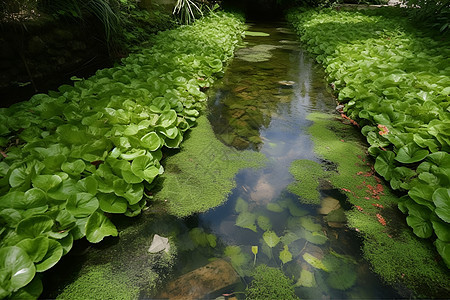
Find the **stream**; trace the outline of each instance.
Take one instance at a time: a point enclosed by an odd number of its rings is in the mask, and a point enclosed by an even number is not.
[[[303,299],[338,299],[400,298],[394,288],[387,286],[373,273],[361,254],[360,241],[355,232],[345,226],[345,221],[327,222],[321,209],[330,204],[348,209],[344,196],[332,188],[320,190],[322,206],[303,204],[286,188],[294,180],[289,171],[292,162],[299,159],[321,161],[313,152],[313,144],[307,130],[311,123],[306,117],[310,112],[334,113],[336,104],[327,87],[323,70],[302,49],[295,34],[283,23],[250,24],[243,47],[239,49],[224,75],[208,93],[210,99],[208,117],[217,137],[233,151],[246,149],[260,152],[266,155],[268,162],[262,169],[243,169],[236,177],[236,187],[223,205],[207,212],[182,219],[160,214],[156,209],[132,219],[123,217],[113,220],[121,233],[119,238],[108,238],[99,245],[80,244],[44,277],[44,298],[65,297],[65,289],[75,289],[74,281],[86,282],[87,295],[99,298],[109,297],[97,292],[101,289],[118,289],[109,293],[111,299],[127,298],[123,289],[133,289],[132,298],[190,298],[185,290],[201,290],[194,298],[215,299],[245,298],[244,292],[247,285],[251,283],[251,276],[255,266],[262,264],[281,269],[286,276],[293,279],[296,295]],[[174,264],[159,258],[151,258],[147,251],[154,233],[176,236],[178,254]],[[219,271],[203,276],[194,272],[223,259],[230,261],[239,276]],[[268,231],[275,233],[281,240],[270,247],[263,234]],[[337,268],[325,271],[317,261],[323,261]],[[109,280],[110,285],[101,282]],[[96,266],[96,272],[90,272]]]

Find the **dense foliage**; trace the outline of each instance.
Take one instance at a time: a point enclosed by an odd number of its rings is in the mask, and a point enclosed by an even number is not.
[[[429,26],[434,27],[442,32],[448,32],[450,28],[450,0],[436,0],[432,1],[426,0],[403,0],[403,2],[409,9],[409,15],[416,21]]]
[[[223,63],[230,58],[243,30],[242,24],[236,16],[222,13],[209,16],[191,25],[160,33],[155,40],[155,45],[123,60],[123,64],[109,69],[100,70],[91,78],[84,80],[76,78],[73,86],[63,85],[57,91],[33,96],[30,100],[0,110],[0,140],[2,158],[0,162],[0,225],[0,297],[37,297],[43,288],[35,274],[47,270],[57,263],[72,247],[73,241],[85,237],[91,242],[96,243],[107,237],[119,234],[107,215],[111,214],[138,215],[146,204],[146,193],[155,177],[164,171],[160,163],[163,148],[178,148],[185,132],[194,125],[206,98],[201,89],[209,86],[217,73],[223,71]]]
[[[410,30],[405,20],[397,17],[382,16],[382,13],[392,11],[340,12],[331,10],[311,11],[292,11],[288,18],[296,27],[308,50],[317,56],[317,61],[325,65],[330,84],[337,92],[339,101],[346,104],[344,110],[351,119],[358,120],[370,146],[369,151],[376,158],[375,170],[390,182],[392,188],[406,193],[398,207],[408,215],[407,222],[417,236],[424,238],[433,238],[437,249],[447,265],[450,266],[450,168],[449,144],[450,140],[450,101],[450,68],[448,61],[450,50],[448,41],[437,40],[420,33]]]
[[[151,9],[141,9],[138,5],[139,0],[60,0],[56,1],[44,0],[13,0],[6,3],[0,4],[0,21],[5,22],[24,22],[28,20],[37,20],[42,17],[50,18],[62,22],[71,22],[77,24],[89,24],[90,27],[103,27],[104,38],[111,52],[121,52],[125,50],[133,50],[133,47],[143,42],[148,41],[149,37],[156,32],[170,28],[175,22],[172,16],[156,4],[152,5]]]
[[[294,292],[294,286],[293,281],[286,277],[280,269],[275,268],[264,265],[259,265],[255,270],[254,275],[253,273],[254,278],[250,286],[246,290],[246,299],[252,299],[298,299]]]

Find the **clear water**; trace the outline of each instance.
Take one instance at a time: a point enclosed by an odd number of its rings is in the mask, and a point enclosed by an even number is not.
[[[213,286],[202,298],[213,299],[226,293],[243,300],[246,285],[250,283],[253,264],[252,246],[258,246],[256,265],[263,264],[279,268],[290,278],[297,282],[303,269],[315,275],[315,287],[297,286],[295,292],[302,299],[371,299],[399,298],[398,294],[390,287],[384,285],[377,276],[372,273],[360,253],[360,242],[355,234],[344,227],[336,228],[328,226],[321,216],[316,213],[317,206],[301,204],[296,196],[289,193],[286,188],[293,180],[288,168],[295,159],[320,160],[314,155],[312,141],[306,130],[311,123],[305,117],[313,110],[333,114],[336,104],[327,89],[323,72],[301,48],[295,35],[282,23],[250,24],[250,31],[266,33],[270,36],[246,36],[244,47],[237,51],[236,57],[226,71],[224,76],[210,92],[210,103],[209,118],[217,137],[227,144],[237,149],[251,149],[264,153],[268,159],[267,166],[258,170],[243,170],[236,177],[237,186],[232,192],[225,204],[208,212],[183,219],[160,215],[156,208],[134,219],[118,218],[119,230],[126,232],[120,239],[109,239],[100,245],[79,245],[44,278],[45,293],[41,297],[48,298],[56,297],[63,287],[82,274],[89,266],[107,264],[111,265],[111,277],[126,274],[134,287],[138,286],[140,290],[139,298],[157,298],[167,282],[209,263],[212,258],[223,258],[226,246],[239,246],[245,262],[238,266],[241,278],[236,284],[220,289]],[[238,201],[247,203],[249,211],[257,216],[265,216],[270,222],[272,229],[279,237],[289,232],[305,232],[289,209],[285,208],[280,212],[274,212],[267,209],[269,203],[280,203],[286,207],[288,203],[303,211],[307,218],[321,228],[316,231],[329,239],[324,243],[313,243],[302,237],[289,244],[292,260],[284,265],[278,257],[283,248],[280,242],[270,251],[263,240],[263,230],[256,226],[256,232],[235,225],[239,214],[235,209]],[[176,264],[171,268],[150,259],[147,251],[152,235],[156,232],[162,236],[177,233],[177,248],[179,252]],[[351,286],[343,291],[330,283],[330,274],[309,265],[302,257],[306,252],[318,258],[331,257],[340,260],[342,267],[351,270],[338,275],[350,277],[343,282],[353,281]],[[216,235],[216,247],[194,245],[189,232],[194,228],[199,228],[203,232]],[[341,205],[345,208],[345,199],[335,190],[321,190],[321,197],[332,197],[341,201]],[[168,274],[151,283],[148,282],[148,270]]]

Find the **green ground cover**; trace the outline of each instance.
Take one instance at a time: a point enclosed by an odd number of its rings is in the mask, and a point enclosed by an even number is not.
[[[340,103],[345,104],[344,111],[348,117],[358,122],[370,145],[369,152],[375,159],[375,171],[389,181],[392,188],[404,194],[398,206],[407,216],[406,221],[419,238],[431,238],[446,265],[450,267],[450,158],[449,152],[450,130],[450,61],[450,43],[441,37],[418,31],[411,26],[394,8],[386,10],[348,11],[321,10],[291,11],[287,18],[295,27],[306,47],[326,69],[331,86],[336,92]]]
[[[314,113],[307,117],[315,123],[308,129],[314,142],[314,149],[320,157],[333,164],[324,164],[301,160],[294,162],[291,167],[294,176],[301,183],[302,177],[297,178],[296,175],[310,169],[312,163],[322,167],[321,181],[327,181],[346,194],[349,202],[353,205],[352,209],[346,212],[348,226],[359,232],[363,239],[362,249],[364,257],[371,263],[372,269],[391,285],[404,284],[418,295],[424,297],[441,297],[449,292],[447,284],[449,278],[446,267],[443,263],[436,260],[437,254],[431,242],[420,240],[408,227],[397,208],[400,199],[377,177],[364,143],[360,139],[357,131],[348,124],[343,124],[328,114]],[[316,189],[321,186],[317,182]]]
[[[202,115],[198,120],[198,126],[189,134],[189,138],[182,144],[180,152],[167,158],[165,162],[166,171],[160,178],[162,182],[162,188],[155,196],[156,200],[167,202],[168,212],[179,217],[184,217],[196,213],[206,211],[223,203],[235,185],[234,177],[241,168],[259,167],[264,164],[266,158],[263,154],[251,151],[238,151],[226,146],[217,139],[206,117]]]
[[[74,86],[63,85],[57,91],[33,96],[30,100],[0,110],[0,142],[2,158],[0,162],[0,225],[0,297],[23,297],[28,293],[33,299],[41,293],[42,287],[36,274],[52,267],[71,249],[73,241],[85,237],[91,242],[99,242],[106,236],[116,236],[119,232],[107,216],[113,214],[138,215],[146,204],[147,193],[154,179],[163,172],[160,161],[166,148],[178,148],[186,131],[194,125],[206,99],[202,89],[209,87],[217,74],[223,71],[224,63],[230,59],[244,29],[242,21],[234,15],[219,13],[203,18],[191,26],[184,26],[158,34],[152,47],[131,55],[113,68],[101,70],[88,79],[73,78]]]

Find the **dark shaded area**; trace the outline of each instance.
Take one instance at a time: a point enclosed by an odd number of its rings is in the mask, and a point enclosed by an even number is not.
[[[31,96],[37,93],[46,93],[50,90],[56,90],[61,84],[71,84],[71,76],[88,77],[94,74],[96,70],[107,67],[112,65],[108,49],[103,37],[102,27],[94,20],[89,20],[85,23],[67,22],[58,22],[49,18],[43,17],[33,21],[4,23],[0,24],[0,107],[7,107],[17,102],[28,100]]]
[[[232,10],[237,10],[242,11],[245,15],[246,20],[250,22],[255,21],[271,21],[282,20],[284,17],[284,9],[286,9],[286,5],[281,5],[280,1],[274,0],[225,0],[221,3],[225,9]]]

